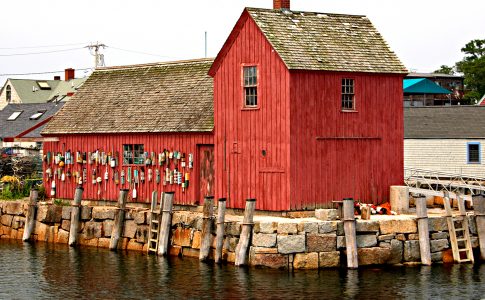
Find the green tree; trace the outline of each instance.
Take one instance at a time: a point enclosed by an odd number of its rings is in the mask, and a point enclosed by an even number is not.
[[[469,42],[461,50],[465,55],[462,61],[456,63],[457,70],[464,73],[466,90],[464,98],[465,102],[475,103],[481,96],[485,94],[485,39],[481,40],[477,39]]]
[[[455,73],[454,67],[452,67],[445,65],[441,65],[439,69],[436,70],[432,73],[443,74],[454,75]]]

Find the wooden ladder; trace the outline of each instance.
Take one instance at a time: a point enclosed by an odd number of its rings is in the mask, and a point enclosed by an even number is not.
[[[160,224],[161,220],[161,212],[163,205],[162,200],[163,202],[163,192],[161,199],[160,204],[157,208],[157,193],[155,190],[152,194],[151,209],[150,207],[149,232],[148,247],[147,251],[149,255],[152,251],[155,254],[157,254],[159,243]]]
[[[444,206],[445,206],[447,223],[449,231],[450,239],[453,255],[454,261],[460,263],[469,262],[474,263],[473,253],[470,236],[468,219],[466,216],[466,211],[464,202],[464,198],[460,195],[457,196],[458,201],[459,215],[457,216],[453,216],[449,197],[445,197]],[[457,228],[455,226],[455,222],[461,222],[461,227]],[[461,258],[461,253],[465,253],[465,258]]]

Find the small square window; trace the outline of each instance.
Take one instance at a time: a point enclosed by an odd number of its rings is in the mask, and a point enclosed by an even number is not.
[[[50,90],[51,88],[47,82],[45,81],[37,81],[37,83],[41,90]]]
[[[40,110],[42,111],[37,111],[37,113],[36,113],[29,117],[31,118],[28,119],[33,120],[37,120],[47,111],[43,110]]]
[[[9,121],[13,121],[17,119],[22,113],[24,111],[16,111],[12,113],[7,120]]]
[[[480,153],[481,149],[481,146],[479,142],[471,142],[467,144],[467,163],[470,164],[480,164],[481,162],[481,157]]]
[[[143,165],[144,163],[144,145],[142,144],[124,144],[123,147],[123,164],[126,165]]]
[[[243,68],[244,92],[244,101],[246,107],[258,107],[257,84],[258,86],[257,77],[257,66],[246,66]]]
[[[342,110],[354,110],[355,108],[355,103],[354,84],[354,80],[352,79],[342,79],[341,94],[341,104]]]

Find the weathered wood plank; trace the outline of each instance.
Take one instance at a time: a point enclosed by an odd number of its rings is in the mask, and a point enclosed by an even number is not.
[[[226,198],[220,198],[218,201],[218,208],[216,228],[216,244],[215,259],[215,263],[220,263],[222,262],[223,252],[223,244],[225,236],[225,231],[224,233],[225,225],[225,218],[226,202]]]
[[[83,187],[78,187],[76,188],[72,206],[71,214],[71,218],[69,238],[68,244],[72,247],[76,245],[78,241],[78,234],[80,223],[80,208],[82,197],[83,191],[84,191]]]
[[[358,257],[357,248],[356,231],[356,227],[354,213],[354,200],[351,198],[343,199],[343,208],[344,220],[343,218],[346,244],[347,258],[347,264],[348,268],[353,269],[358,268]]]
[[[206,261],[209,257],[210,248],[211,244],[211,237],[213,213],[213,202],[214,196],[206,196],[204,201],[203,210],[203,218],[201,238],[201,245],[199,255],[199,259],[202,261]]]
[[[29,205],[27,213],[25,226],[22,240],[24,241],[24,242],[29,240],[34,229],[35,223],[35,217],[37,209],[38,191],[39,190],[33,189],[30,191],[29,204]]]
[[[246,206],[243,219],[242,228],[239,241],[235,251],[236,256],[235,263],[236,267],[237,266],[247,265],[247,253],[251,236],[253,225],[253,217],[256,203],[256,199],[246,199]]]
[[[429,230],[427,210],[426,202],[426,198],[424,195],[420,195],[415,198],[417,219],[418,225],[419,240],[421,259],[421,263],[424,265],[431,265],[432,261],[431,262],[431,257],[429,237]]]
[[[117,202],[118,210],[115,216],[114,224],[112,230],[109,248],[111,250],[117,250],[119,241],[121,235],[123,231],[126,203],[129,191],[128,189],[121,189],[119,193],[118,204]]]
[[[164,195],[162,215],[160,230],[158,254],[163,256],[167,255],[168,251],[170,231],[172,215],[173,204],[174,198],[174,192],[165,192]]]

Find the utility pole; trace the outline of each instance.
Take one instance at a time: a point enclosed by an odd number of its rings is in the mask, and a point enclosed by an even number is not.
[[[96,42],[96,44],[93,44],[86,46],[94,57],[94,64],[95,68],[105,66],[104,57],[104,55],[99,52],[100,48],[104,48],[103,49],[107,46],[106,45],[102,43]]]

